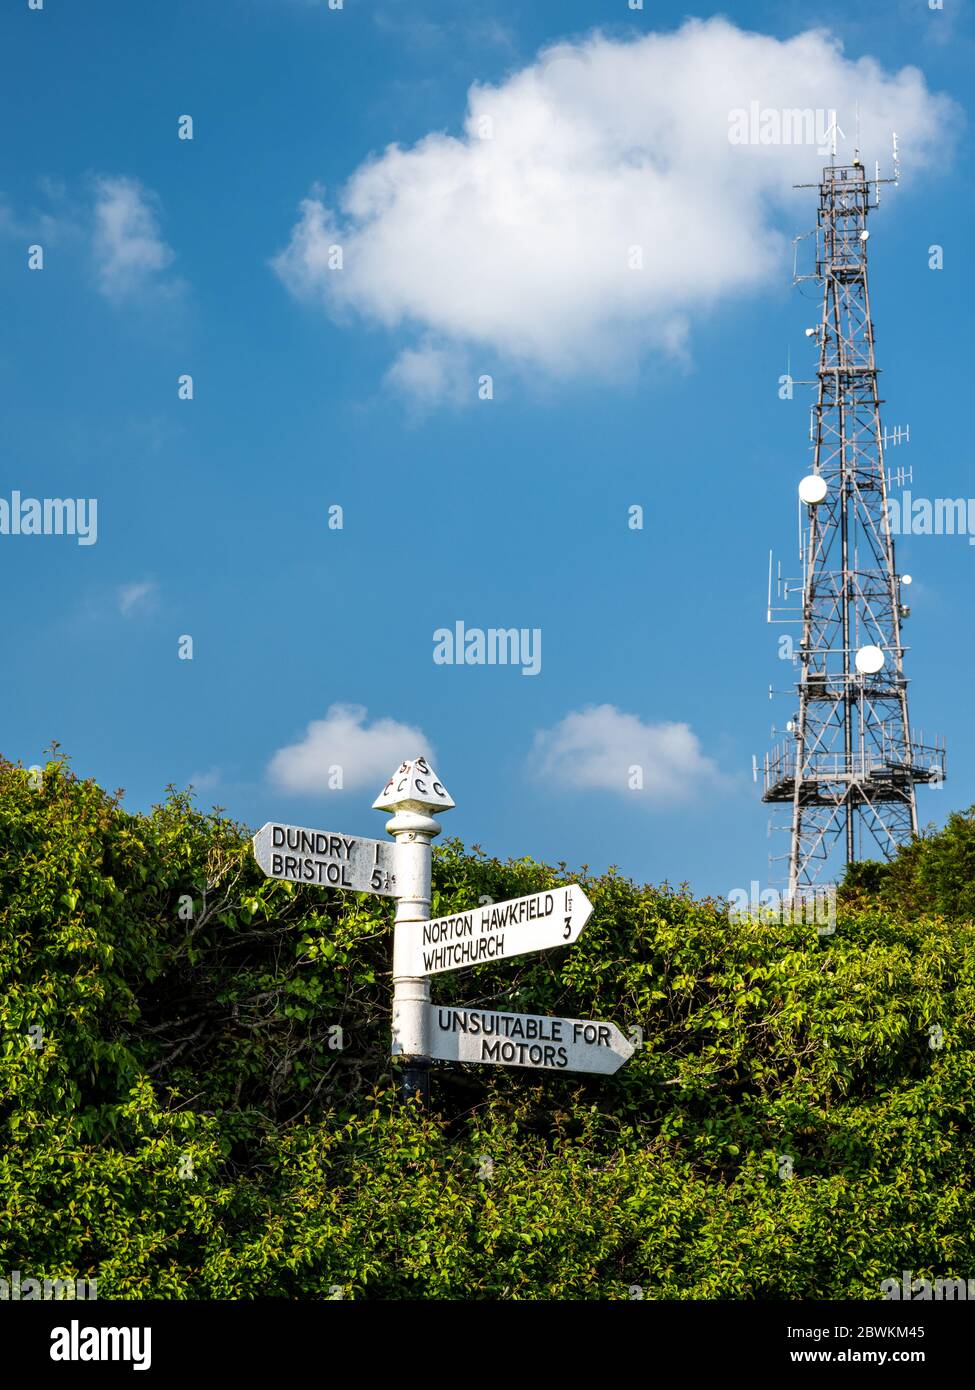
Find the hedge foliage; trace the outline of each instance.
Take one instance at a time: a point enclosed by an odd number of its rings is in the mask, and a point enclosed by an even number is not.
[[[835,934],[769,919],[730,922],[726,903],[694,900],[686,888],[637,886],[615,871],[580,878],[596,910],[576,946],[435,978],[435,1000],[613,1021],[643,1040],[632,1060],[610,1079],[498,1068],[439,1068],[429,1109],[396,1102],[389,1062],[391,903],[266,880],[253,861],[247,830],[176,791],[149,815],[133,814],[55,755],[39,775],[0,761],[0,1276],[97,1279],[99,1297],[565,1299],[879,1297],[883,1278],[975,1276],[972,1107],[975,1090],[975,824],[970,813],[907,849],[890,870],[859,868],[845,886]],[[435,912],[443,914],[581,877],[527,859],[504,863],[449,839],[435,850]]]

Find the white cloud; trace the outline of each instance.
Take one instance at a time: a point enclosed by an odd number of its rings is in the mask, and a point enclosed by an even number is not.
[[[154,581],[145,580],[124,585],[119,588],[117,596],[119,612],[126,617],[133,616],[149,611],[152,607],[159,585]]]
[[[320,300],[336,318],[353,312],[388,328],[406,328],[419,336],[418,357],[402,354],[390,375],[393,383],[428,396],[451,385],[444,354],[470,348],[557,376],[623,370],[645,350],[682,355],[690,317],[734,295],[754,290],[782,275],[788,239],[799,224],[812,221],[811,200],[792,191],[792,182],[815,180],[825,160],[814,145],[730,143],[729,114],[756,101],[763,110],[834,109],[848,138],[839,155],[851,159],[857,101],[862,147],[868,160],[886,155],[896,128],[906,169],[913,177],[934,151],[942,154],[955,109],[946,98],[932,95],[915,67],[889,73],[870,57],[849,61],[828,31],[811,31],[785,41],[741,30],[722,19],[688,21],[677,31],[624,42],[597,35],[557,45],[497,86],[472,86],[462,137],[434,131],[408,150],[395,145],[359,166],[330,207],[318,189],[305,201],[287,247],[273,265],[292,293]],[[343,247],[343,269],[328,269],[330,245]],[[642,247],[643,270],[628,268],[632,246]]]
[[[422,13],[414,0],[401,0],[399,4],[388,1],[374,12],[373,21],[380,32],[394,41],[422,54],[438,54],[449,60],[456,60],[473,49],[482,53],[493,46],[510,52],[515,48],[514,36],[506,26],[495,18],[477,16],[461,7],[453,14],[434,19]]]
[[[689,798],[700,784],[714,785],[722,780],[715,763],[702,753],[699,740],[686,722],[644,723],[635,715],[625,713],[608,703],[568,714],[553,729],[537,732],[529,762],[536,776],[557,786],[581,790],[606,790],[630,796],[645,796],[654,802],[673,802]],[[641,770],[642,788],[631,788],[631,774],[634,767]]]
[[[182,291],[182,282],[164,274],[175,258],[173,250],[163,241],[158,222],[159,198],[136,180],[117,175],[101,175],[88,182],[81,193],[72,191],[63,181],[42,176],[36,181],[47,206],[33,206],[21,213],[12,209],[0,191],[0,235],[14,236],[46,247],[71,243],[84,246],[94,265],[98,289],[107,297],[118,302],[153,289],[170,297]]]
[[[64,183],[41,175],[36,181],[43,198],[47,200],[48,207],[33,206],[25,213],[16,212],[9,204],[4,194],[0,191],[0,234],[20,238],[32,244],[37,243],[46,248],[76,239],[83,234],[84,215],[67,193]]]
[[[37,180],[39,191],[48,204],[48,208],[32,209],[31,216],[39,240],[46,246],[75,242],[84,238],[86,217],[84,207],[71,192],[63,180],[42,175]]]
[[[465,354],[427,338],[416,347],[402,350],[386,374],[385,380],[421,410],[448,399],[460,402],[468,395],[474,395],[474,376],[467,366]]]
[[[99,288],[110,299],[122,299],[154,285],[161,286],[160,276],[174,260],[174,253],[161,237],[157,216],[158,197],[135,180],[119,176],[102,176],[95,180],[95,200],[93,214],[93,251]]]
[[[341,767],[343,790],[375,787],[376,796],[400,761],[422,755],[433,761],[432,747],[422,731],[389,718],[379,718],[366,726],[367,711],[363,706],[334,704],[328,708],[326,719],[309,722],[304,738],[298,743],[280,749],[269,762],[268,771],[271,781],[285,791],[302,794],[323,795],[329,788],[330,768]]]
[[[189,779],[189,785],[198,793],[214,790],[220,785],[222,774],[219,768],[214,767],[204,772],[194,772]]]

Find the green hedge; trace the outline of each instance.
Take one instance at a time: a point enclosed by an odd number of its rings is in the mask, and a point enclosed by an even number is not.
[[[882,869],[850,875],[834,935],[769,920],[730,921],[726,905],[668,887],[637,886],[615,872],[581,878],[596,910],[576,946],[436,978],[435,999],[603,1020],[642,1030],[643,1045],[614,1078],[592,1078],[506,1069],[438,1068],[429,1112],[396,1103],[389,1064],[391,903],[265,880],[252,859],[247,830],[175,792],[148,816],[132,814],[56,756],[40,776],[0,761],[0,1277],[97,1278],[99,1297],[238,1298],[876,1298],[890,1276],[975,1277],[972,1106],[975,1089],[975,938],[971,918],[971,814],[911,850],[896,870],[911,886],[899,908],[895,876]],[[449,839],[434,852],[435,912],[465,909],[484,895],[500,900],[580,876],[525,859],[504,864]]]

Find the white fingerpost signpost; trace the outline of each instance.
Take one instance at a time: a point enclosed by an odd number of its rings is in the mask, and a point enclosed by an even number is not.
[[[613,1074],[633,1055],[634,1047],[612,1023],[499,1012],[462,1006],[434,1006],[431,1002],[431,975],[575,943],[594,910],[579,884],[565,885],[430,920],[432,841],[442,828],[432,813],[451,809],[455,804],[427,760],[420,756],[401,764],[372,806],[393,813],[385,825],[392,842],[269,822],[253,838],[255,859],[266,875],[283,880],[393,897],[396,901],[393,948],[392,1056],[403,1061],[402,1095],[427,1100],[431,1059]]]

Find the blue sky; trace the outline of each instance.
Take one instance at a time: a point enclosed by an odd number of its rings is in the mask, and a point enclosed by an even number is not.
[[[457,804],[443,828],[502,856],[527,854],[722,894],[768,876],[767,818],[749,769],[793,707],[766,694],[791,682],[764,616],[768,548],[789,563],[795,551],[795,483],[807,469],[808,393],[778,400],[778,375],[814,369],[803,328],[817,313],[791,285],[790,237],[814,225],[815,193],[790,190],[796,176],[815,181],[824,160],[813,148],[741,155],[714,124],[713,89],[774,104],[836,106],[847,137],[857,92],[867,161],[888,160],[888,128],[898,121],[905,176],[872,219],[871,286],[887,425],[911,424],[911,443],[889,461],[911,466],[916,496],[970,495],[968,339],[972,295],[965,237],[974,201],[964,107],[973,56],[972,27],[960,3],[838,6],[734,4],[721,11],[732,28],[685,32],[676,61],[632,46],[713,13],[653,0],[644,14],[617,4],[348,0],[340,12],[314,0],[177,0],[165,6],[11,0],[0,17],[0,106],[8,136],[0,180],[0,258],[3,463],[0,496],[97,498],[97,544],[62,536],[0,536],[0,751],[32,765],[56,737],[80,771],[146,808],[174,781],[255,826],[272,819],[380,835],[383,819],[369,807],[395,761],[425,747]],[[973,802],[971,599],[975,550],[962,535],[904,538],[897,559],[913,576],[908,663],[914,724],[948,737],[949,780],[943,791],[918,793],[923,822]],[[542,668],[435,664],[433,633],[455,624],[541,630]],[[606,267],[589,248],[620,219],[655,232],[638,282]],[[487,158],[464,125],[470,86],[498,125]],[[816,23],[845,45],[821,51],[787,45]],[[314,258],[334,240],[347,254],[339,282]],[[519,188],[527,168],[553,180],[527,208]],[[346,786],[330,790],[322,772],[342,746]],[[664,172],[650,194],[637,167],[649,151]],[[621,766],[646,761],[644,791],[628,788]],[[28,271],[28,245],[44,246],[43,271]],[[928,269],[929,245],[944,246],[944,270]],[[194,399],[179,400],[177,382],[191,373]],[[184,114],[193,116],[193,141],[176,138]],[[643,530],[628,528],[630,506],[644,507]],[[193,637],[193,660],[178,659],[180,636]]]

